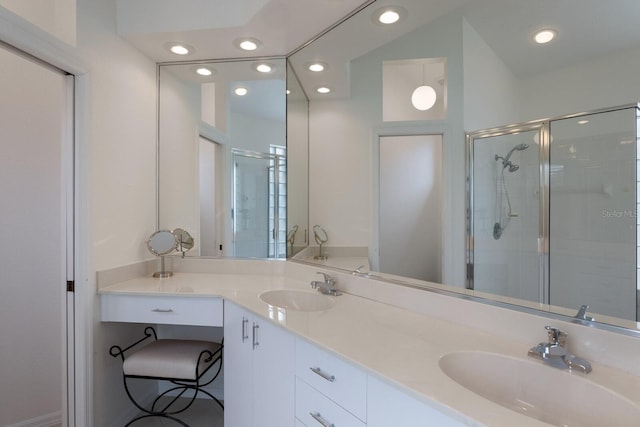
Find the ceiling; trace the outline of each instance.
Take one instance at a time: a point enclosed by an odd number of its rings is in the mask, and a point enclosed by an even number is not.
[[[362,0],[116,0],[118,33],[144,53],[157,62],[265,56],[284,56],[311,39],[368,1]],[[251,37],[261,41],[261,48],[252,52],[244,52],[234,45],[235,40],[243,37]],[[169,42],[178,42],[187,44],[195,48],[194,53],[181,57],[171,54],[165,46]]]
[[[348,65],[350,61],[415,29],[452,12],[459,12],[501,59],[517,78],[522,78],[600,57],[615,51],[640,48],[640,0],[615,0],[611,2],[600,0],[377,0],[361,13],[313,43],[314,48],[307,48],[296,54],[298,63],[303,64],[308,60],[321,60],[330,66],[324,76],[305,76],[302,83],[307,89],[315,84],[310,78],[330,80],[336,85],[348,85]],[[287,55],[354,11],[372,1],[354,0],[117,0],[118,33],[156,62],[211,59],[251,58]],[[384,5],[401,5],[407,12],[403,20],[392,26],[376,25],[371,18],[372,12]],[[551,27],[558,30],[558,38],[548,45],[540,46],[531,43],[531,32],[542,27]],[[248,53],[237,48],[233,42],[240,37],[254,37],[262,42],[260,49]],[[182,42],[195,48],[194,53],[179,57],[170,53],[166,47],[167,42]]]

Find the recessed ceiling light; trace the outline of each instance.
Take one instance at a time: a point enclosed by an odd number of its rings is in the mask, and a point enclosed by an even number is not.
[[[541,44],[546,44],[554,40],[557,35],[556,31],[552,29],[543,29],[538,31],[533,35],[533,39],[536,43]]]
[[[322,62],[312,62],[314,63],[309,63],[307,66],[308,70],[312,71],[313,72],[320,72],[326,69],[328,65]]]
[[[205,67],[200,67],[196,69],[196,73],[202,76],[211,76],[213,73],[214,72],[210,69]]]
[[[372,17],[374,23],[378,24],[387,25],[396,23],[401,20],[406,16],[406,11],[404,8],[397,6],[386,6],[388,7],[383,7],[375,11]]]
[[[234,93],[239,96],[245,96],[248,92],[249,91],[245,88],[243,87],[239,87],[235,89]]]
[[[256,50],[262,46],[262,43],[258,40],[254,38],[242,38],[234,40],[234,44],[235,46],[245,51],[252,51]]]
[[[321,86],[316,89],[318,93],[325,94],[332,92],[331,91],[331,89],[329,87],[325,86]]]
[[[258,72],[265,73],[269,73],[273,71],[273,66],[267,63],[260,63],[256,65],[255,68]]]
[[[390,10],[383,12],[379,17],[379,21],[384,24],[391,24],[396,22],[399,20],[400,16],[397,12],[392,10]]]
[[[186,55],[194,52],[195,50],[194,48],[189,45],[182,43],[173,42],[165,43],[165,47],[172,53],[178,55]]]

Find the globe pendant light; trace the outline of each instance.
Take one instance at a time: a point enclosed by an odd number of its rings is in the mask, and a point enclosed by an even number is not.
[[[425,65],[424,62],[422,66],[423,70],[423,84],[415,89],[412,94],[411,99],[412,104],[415,109],[422,111],[426,111],[430,109],[434,106],[437,99],[437,95],[434,89],[430,86],[425,84]]]

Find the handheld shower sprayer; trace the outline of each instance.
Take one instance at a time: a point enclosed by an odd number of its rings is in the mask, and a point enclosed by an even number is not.
[[[515,151],[521,151],[526,150],[530,145],[522,143],[514,147],[503,157],[496,154],[493,158],[497,161],[501,161],[502,167],[501,173],[499,178],[499,182],[502,188],[498,193],[496,204],[496,214],[497,220],[494,224],[493,231],[493,236],[495,240],[500,239],[511,218],[519,216],[512,211],[507,185],[505,181],[504,172],[507,168],[510,173],[517,171],[519,169],[519,165],[512,162],[510,159],[512,155]],[[503,197],[506,202],[506,209],[504,212]]]
[[[519,169],[519,165],[515,164],[509,160],[514,151],[522,151],[527,149],[530,145],[522,143],[515,146],[503,157],[496,154],[494,158],[496,161],[501,160],[504,169],[508,168],[509,172],[514,172]]]

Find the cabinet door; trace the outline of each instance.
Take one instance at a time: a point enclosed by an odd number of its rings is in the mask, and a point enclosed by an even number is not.
[[[253,408],[254,413],[253,426],[258,427],[294,427],[294,381],[295,341],[291,334],[266,320],[259,319],[256,315],[255,326],[251,325],[255,343],[253,358],[254,403]]]
[[[252,407],[253,386],[252,371],[253,353],[251,339],[251,326],[253,320],[249,313],[232,303],[224,301],[224,357],[223,361],[224,371],[224,402],[225,406],[224,417],[224,426],[235,427],[253,426]]]
[[[465,424],[442,413],[423,402],[406,394],[370,374],[368,380],[367,427],[418,427],[427,426],[450,427],[463,427]]]

